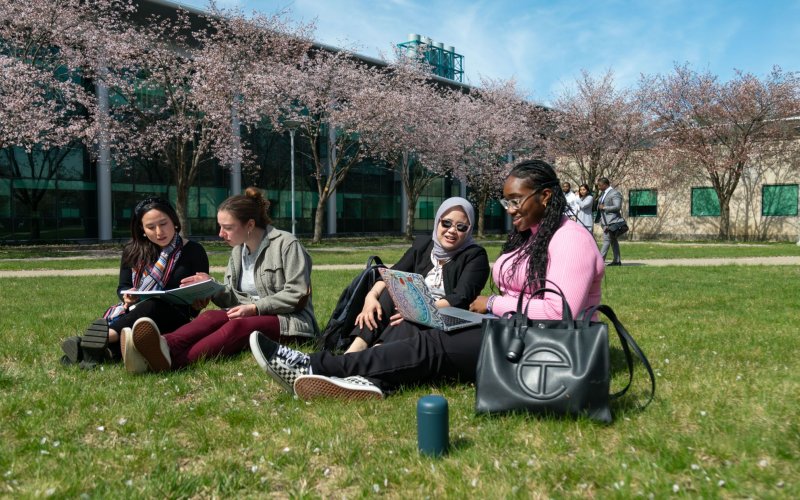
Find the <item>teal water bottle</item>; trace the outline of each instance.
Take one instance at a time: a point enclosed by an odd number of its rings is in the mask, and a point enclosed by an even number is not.
[[[447,452],[449,445],[449,416],[447,399],[438,395],[428,395],[419,399],[417,405],[418,446],[420,453],[431,456],[441,456]]]

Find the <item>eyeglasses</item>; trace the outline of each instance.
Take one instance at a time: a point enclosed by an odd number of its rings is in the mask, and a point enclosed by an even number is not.
[[[450,229],[454,224],[457,230],[457,231],[462,233],[467,232],[470,226],[464,223],[455,223],[448,219],[441,219],[440,222],[441,226],[446,229]]]
[[[534,191],[525,196],[520,198],[508,199],[500,199],[499,202],[504,209],[507,210],[511,209],[518,210],[524,204],[527,199],[537,193],[540,190],[534,190]]]

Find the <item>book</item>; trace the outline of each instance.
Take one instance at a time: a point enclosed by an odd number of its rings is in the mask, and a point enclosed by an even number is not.
[[[151,298],[155,298],[179,305],[191,305],[195,300],[211,298],[219,292],[225,289],[225,286],[211,279],[194,283],[189,285],[177,288],[166,290],[132,291],[123,292],[130,295],[141,297],[142,300]]]

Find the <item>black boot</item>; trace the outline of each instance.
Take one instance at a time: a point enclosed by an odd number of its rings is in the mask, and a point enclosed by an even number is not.
[[[90,324],[83,336],[80,337],[80,348],[82,356],[81,368],[88,369],[92,369],[97,365],[111,360],[111,354],[109,348],[108,337],[109,333],[107,321],[103,318],[99,318]]]

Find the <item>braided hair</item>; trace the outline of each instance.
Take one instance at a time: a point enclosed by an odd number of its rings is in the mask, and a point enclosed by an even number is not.
[[[551,189],[552,195],[544,210],[537,232],[534,236],[529,228],[523,231],[513,230],[508,236],[507,240],[502,248],[502,254],[520,250],[510,263],[506,262],[500,270],[500,275],[504,282],[510,282],[516,269],[527,264],[528,273],[526,284],[532,292],[545,286],[546,273],[548,262],[548,246],[554,234],[563,222],[563,216],[567,204],[565,195],[561,189],[559,180],[552,166],[543,160],[528,160],[514,166],[507,177],[514,177],[523,181],[525,186],[533,190]]]

